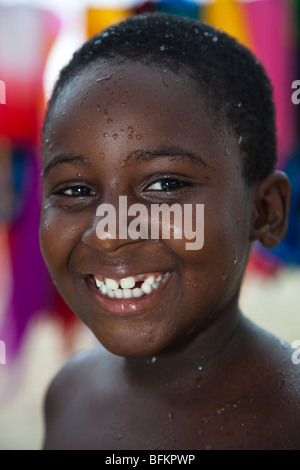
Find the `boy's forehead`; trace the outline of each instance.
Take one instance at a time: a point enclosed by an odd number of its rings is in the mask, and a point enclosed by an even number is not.
[[[183,97],[191,112],[190,104],[195,105],[197,101],[199,105],[203,101],[203,97],[195,82],[188,74],[183,72],[175,73],[166,65],[160,65],[154,64],[148,65],[138,62],[130,60],[122,60],[102,59],[90,64],[68,81],[63,91],[63,99],[59,99],[56,104],[66,103],[69,99],[77,102],[80,97],[85,101],[91,93],[98,94],[100,99],[111,103],[116,98],[125,97],[121,104],[126,105],[125,98],[133,96],[138,97],[146,102],[150,99],[153,105],[151,110],[155,111],[155,105],[164,104],[169,101],[175,101]]]
[[[99,152],[106,154],[113,148],[123,156],[140,148],[144,150],[168,147],[172,146],[185,149],[192,154],[198,154],[204,160],[209,161],[216,167],[224,157],[228,160],[228,153],[233,157],[238,150],[235,138],[224,125],[216,125],[216,120],[195,82],[186,73],[176,74],[166,66],[150,66],[132,61],[115,62],[111,60],[100,60],[87,67],[69,81],[61,92],[51,112],[45,136],[53,148],[58,141],[59,147],[64,146],[63,151],[74,153],[94,152],[94,142],[98,142]],[[75,148],[75,143],[80,149]]]
[[[184,133],[188,136],[197,121],[199,137],[204,129],[206,134],[220,138],[220,132],[216,133],[216,120],[195,82],[185,73],[175,74],[165,65],[146,65],[133,61],[115,61],[102,59],[91,64],[69,80],[59,95],[51,112],[49,121],[50,127],[61,127],[62,123],[69,124],[75,120],[79,123],[85,121],[88,126],[88,120],[105,121],[111,124],[110,129],[114,128],[113,119],[127,120],[129,116],[134,120],[136,126],[141,125],[146,121],[153,121],[175,132],[184,129]]]

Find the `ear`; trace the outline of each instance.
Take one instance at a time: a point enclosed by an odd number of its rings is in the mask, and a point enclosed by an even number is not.
[[[253,195],[253,212],[251,228],[251,241],[259,240],[265,248],[274,248],[282,241],[286,234],[288,226],[288,219],[291,196],[291,186],[288,178],[286,174],[280,171],[275,171],[260,182],[255,185]]]

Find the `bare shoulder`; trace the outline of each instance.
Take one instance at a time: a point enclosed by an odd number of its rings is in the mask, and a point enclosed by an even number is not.
[[[105,404],[105,397],[110,395],[115,375],[112,371],[121,367],[121,359],[109,353],[100,346],[90,350],[79,353],[64,366],[53,379],[48,388],[45,398],[44,408],[45,418],[45,430],[44,449],[64,449],[70,446],[68,439],[70,438],[73,446],[76,448],[81,448],[82,437],[87,430],[92,430],[93,419],[98,413],[99,402]]]
[[[240,372],[239,379],[241,383],[237,388],[242,397],[241,390],[247,388],[248,392],[243,395],[249,398],[245,402],[249,412],[253,411],[258,431],[259,427],[263,436],[265,430],[268,435],[268,443],[264,442],[266,447],[282,449],[300,449],[300,365],[295,359],[298,352],[285,342],[245,319],[242,337],[244,343],[235,373]]]

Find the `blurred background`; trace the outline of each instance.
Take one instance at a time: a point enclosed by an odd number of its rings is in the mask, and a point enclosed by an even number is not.
[[[300,187],[299,115],[297,84],[292,85],[300,76],[299,36],[300,0],[237,0],[195,1],[175,0],[150,1],[108,0],[93,1],[81,0],[31,0],[19,2],[0,0],[0,449],[41,449],[43,437],[43,417],[42,408],[45,391],[52,377],[68,359],[80,350],[92,347],[96,343],[91,333],[75,319],[53,287],[40,254],[38,240],[38,229],[40,205],[40,133],[46,104],[59,71],[84,40],[106,27],[131,15],[149,11],[160,11],[201,19],[230,33],[250,48],[265,67],[273,83],[277,120],[279,158],[278,168],[285,170],[291,179],[293,193],[289,232],[284,242],[274,250],[266,251],[259,245],[255,246],[246,275],[241,297],[241,306],[245,314],[257,323],[291,344],[300,337]]]

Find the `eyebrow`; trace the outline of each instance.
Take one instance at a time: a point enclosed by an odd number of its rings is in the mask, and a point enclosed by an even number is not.
[[[74,165],[90,165],[91,163],[85,156],[68,153],[64,154],[60,154],[53,157],[48,163],[45,167],[42,173],[44,178],[51,170],[58,167],[61,165],[66,163]]]
[[[204,166],[209,168],[209,166],[201,156],[197,154],[180,147],[176,146],[177,147],[163,147],[153,150],[141,149],[133,151],[124,157],[124,163],[134,164],[138,161],[146,161],[151,160],[157,158],[169,157],[186,161],[187,159],[190,163]]]
[[[169,157],[186,161],[187,159],[190,163],[209,167],[209,165],[203,160],[201,156],[177,146],[175,147],[162,147],[154,150],[140,149],[131,152],[124,157],[123,164],[133,164],[139,161],[148,161],[157,158]],[[66,163],[74,165],[89,165],[92,163],[84,156],[71,153],[66,153],[62,154],[58,154],[51,159],[45,167],[42,173],[44,177],[50,172],[61,165]]]

